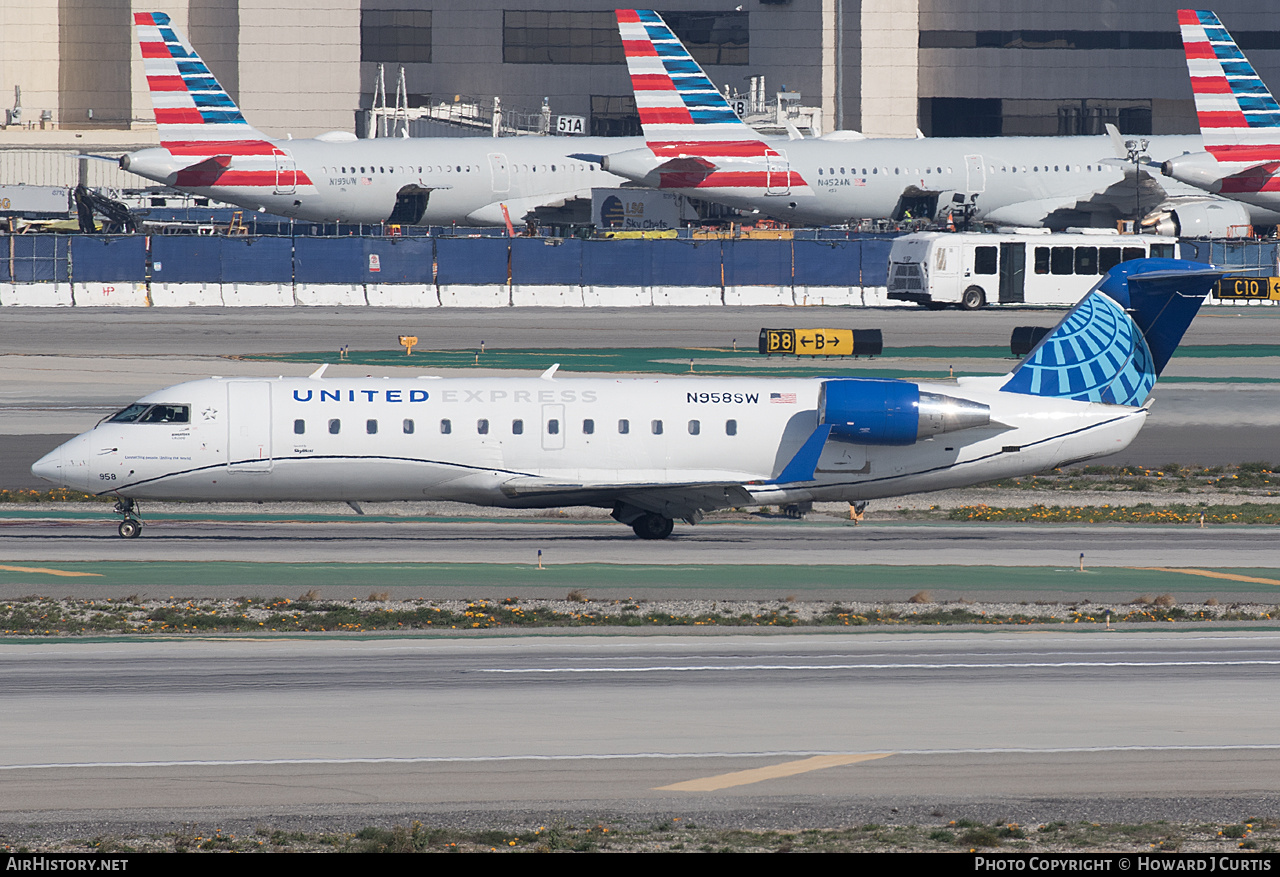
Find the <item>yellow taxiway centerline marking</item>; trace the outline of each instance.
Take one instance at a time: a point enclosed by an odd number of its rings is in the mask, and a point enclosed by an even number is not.
[[[894,753],[878,753],[817,756],[801,760],[682,782],[655,788],[660,791],[712,791],[810,772],[816,770],[888,757]]]
[[[1275,585],[1280,586],[1280,580],[1217,572],[1191,568],[1178,568],[1140,567],[1132,569],[1151,571],[1161,571],[1193,575],[1244,582]]]
[[[84,577],[91,576],[101,578],[102,574],[87,572],[58,570],[54,569],[0,565],[0,571],[4,571],[34,573],[39,573],[65,577]]]

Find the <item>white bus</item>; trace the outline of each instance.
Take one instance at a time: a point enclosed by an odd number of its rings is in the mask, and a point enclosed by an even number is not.
[[[1150,256],[1174,258],[1176,241],[1153,235],[1123,235],[1108,229],[1073,230],[1067,233],[1052,233],[1045,229],[1020,229],[1007,233],[914,233],[897,238],[891,248],[887,291],[888,299],[914,302],[936,310],[954,304],[969,311],[990,304],[1069,306],[1076,304],[1108,270],[1121,262]]]

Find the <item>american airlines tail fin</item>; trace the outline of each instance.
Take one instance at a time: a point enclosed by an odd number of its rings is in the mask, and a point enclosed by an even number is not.
[[[1142,259],[1122,263],[1113,268],[1018,365],[1000,390],[1011,393],[1133,406],[1143,405],[1210,289],[1224,272],[1210,265],[1173,259]]]
[[[740,120],[684,46],[656,12],[649,10],[619,10],[616,14],[637,105],[645,137],[651,145],[676,141],[761,141],[760,135]]]
[[[1233,166],[1254,166],[1280,160],[1280,107],[1245,56],[1214,13],[1206,10],[1179,10],[1178,17],[1202,135],[1206,150],[1221,163]]]
[[[236,105],[186,39],[172,25],[166,12],[134,13],[134,18],[161,143],[174,156],[204,156],[273,155],[275,151],[266,135],[249,125]]]
[[[791,170],[784,154],[771,147],[755,130],[741,121],[695,60],[656,11],[618,9],[616,14],[644,135],[649,148],[663,165],[641,169],[659,174],[662,188],[719,188],[763,190],[765,194],[807,194],[810,189],[798,172]],[[625,168],[619,172],[637,179],[641,173],[628,174]]]

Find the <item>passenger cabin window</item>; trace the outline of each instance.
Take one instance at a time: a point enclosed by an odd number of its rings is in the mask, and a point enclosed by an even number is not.
[[[625,419],[618,420],[618,430],[619,434],[629,434],[629,421]]]
[[[405,419],[403,422],[403,434],[413,434],[415,430],[414,420],[410,419]]]
[[[690,420],[688,423],[688,433],[695,436],[700,434],[700,421],[696,420]]]
[[[736,420],[731,419],[726,421],[725,428],[726,435],[731,436],[736,436],[738,426]]]
[[[583,434],[590,435],[594,433],[594,421],[591,419],[584,419],[582,429]]]
[[[1075,248],[1075,275],[1096,275],[1098,271],[1098,264],[1097,247],[1084,246]]]
[[[982,275],[995,275],[997,272],[997,248],[993,246],[981,246],[975,248],[974,273]]]
[[[512,435],[519,435],[523,434],[523,421],[520,419],[516,419],[512,421]]]
[[[330,434],[336,435],[340,433],[341,424],[339,419],[330,419],[328,423],[328,430]]]
[[[302,419],[295,419],[293,428],[296,435],[303,435],[305,432],[305,421]]]
[[[558,419],[549,419],[547,422],[547,433],[550,435],[558,435],[560,431],[560,425]]]
[[[481,419],[477,421],[477,433],[481,435],[487,435],[489,431],[489,421],[486,419]]]
[[[441,434],[451,434],[452,429],[451,426],[451,420],[447,419],[442,419],[440,422],[440,430]]]
[[[1052,247],[1051,262],[1051,273],[1058,276],[1069,275],[1073,274],[1074,264],[1074,260],[1073,247]]]
[[[378,433],[378,423],[376,419],[370,419],[366,421],[366,433],[372,435]]]
[[[651,423],[651,430],[654,435],[659,435],[663,434],[663,422],[660,420],[653,420]]]
[[[1038,275],[1046,275],[1050,273],[1050,248],[1046,247],[1036,247],[1034,251],[1034,273]]]

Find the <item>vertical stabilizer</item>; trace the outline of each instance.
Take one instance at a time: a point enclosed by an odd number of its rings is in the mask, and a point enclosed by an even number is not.
[[[1206,150],[1223,164],[1250,166],[1280,159],[1280,107],[1241,50],[1213,12],[1205,10],[1180,10],[1178,16],[1200,127]]]
[[[134,13],[134,19],[161,143],[173,156],[254,155],[273,155],[274,151],[265,135],[247,123],[237,106],[185,38],[172,27],[169,16],[163,12]]]
[[[1002,388],[1003,392],[1132,406],[1143,405],[1209,291],[1224,272],[1205,264],[1169,259],[1143,259],[1122,263],[1113,268],[1016,367]]]
[[[799,173],[791,169],[785,154],[768,145],[756,131],[741,121],[695,60],[656,11],[618,9],[616,15],[645,139],[650,150],[664,165],[658,168],[662,188],[743,189],[756,193],[783,195],[812,193]]]

